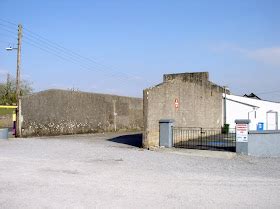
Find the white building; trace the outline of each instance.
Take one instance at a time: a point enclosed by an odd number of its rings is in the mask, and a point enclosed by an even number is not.
[[[229,123],[231,128],[235,128],[235,119],[250,119],[251,121],[250,126],[249,124],[249,129],[252,130],[262,129],[262,125],[264,130],[280,130],[279,122],[280,120],[280,103],[273,102],[250,98],[239,96],[224,94],[224,119],[228,125]]]

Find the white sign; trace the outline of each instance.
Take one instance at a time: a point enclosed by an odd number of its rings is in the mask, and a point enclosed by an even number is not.
[[[239,142],[248,142],[248,124],[236,124],[236,141]]]

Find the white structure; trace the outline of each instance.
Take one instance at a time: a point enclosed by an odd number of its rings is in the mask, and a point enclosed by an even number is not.
[[[279,122],[280,120],[280,103],[273,102],[250,98],[239,96],[224,94],[224,119],[228,125],[229,123],[231,128],[235,128],[235,119],[250,119],[251,121],[249,126],[249,130],[253,130],[262,129],[261,127],[263,126],[263,130],[280,130]]]

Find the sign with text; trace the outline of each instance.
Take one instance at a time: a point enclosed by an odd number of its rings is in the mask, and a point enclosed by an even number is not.
[[[236,124],[236,142],[248,142],[248,124]]]

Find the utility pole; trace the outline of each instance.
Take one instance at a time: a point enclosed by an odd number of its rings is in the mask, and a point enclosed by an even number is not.
[[[18,36],[17,53],[17,61],[16,78],[16,94],[17,106],[16,123],[16,137],[21,137],[21,110],[20,85],[20,73],[21,55],[22,35],[22,26],[20,23],[18,26]]]
[[[11,88],[10,85],[10,75],[8,72],[7,76],[6,87],[6,92],[8,96],[10,93]]]

